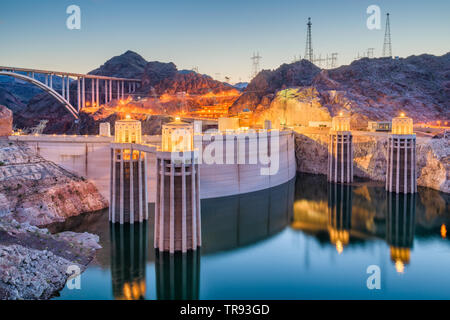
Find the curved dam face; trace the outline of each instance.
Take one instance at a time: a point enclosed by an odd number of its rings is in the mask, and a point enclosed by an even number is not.
[[[204,158],[209,155],[208,144],[209,137],[206,137],[203,142],[203,162],[200,166],[200,198],[205,199],[248,193],[274,187],[284,183],[294,178],[296,174],[295,141],[293,133],[289,131],[282,131],[277,138],[278,141],[272,141],[271,137],[267,137],[257,134],[247,137],[243,134],[234,135],[234,138],[228,139],[229,135],[222,135],[223,139],[219,140],[219,144],[223,144],[222,153],[214,164],[206,164]],[[265,164],[267,156],[271,160],[270,165]],[[267,153],[264,145],[268,142]]]
[[[261,150],[265,143],[264,139],[258,133],[254,136],[243,134],[235,134],[232,139],[227,139],[224,134],[221,141],[205,134],[203,139],[199,142],[203,154],[200,165],[200,199],[207,199],[242,194],[266,189],[280,185],[291,180],[296,174],[295,143],[294,134],[290,131],[283,131],[279,133],[277,146],[269,140],[266,152]],[[103,196],[108,200],[110,195],[110,162],[112,137],[90,136],[70,136],[41,135],[37,136],[11,136],[10,139],[24,142],[31,146],[42,157],[55,163],[69,171],[93,181]],[[156,153],[148,153],[146,157],[148,172],[147,178],[148,186],[148,202],[155,202],[156,190]],[[147,136],[142,138],[147,144],[158,146],[161,141],[161,136]],[[270,166],[273,170],[269,175],[267,171]],[[267,165],[267,158],[271,160],[271,165]],[[219,142],[222,143],[223,148],[219,147]],[[256,164],[251,161],[256,158]]]

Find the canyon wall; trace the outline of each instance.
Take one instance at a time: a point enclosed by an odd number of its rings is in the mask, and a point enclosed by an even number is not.
[[[426,138],[418,137],[416,146],[417,154],[417,180],[418,186],[426,187],[441,191],[446,193],[450,193],[450,140],[442,138],[438,139]],[[379,133],[354,132],[354,173],[356,177],[366,178],[377,181],[385,181],[386,169],[387,147],[387,134]],[[296,132],[295,136],[297,167],[297,171],[306,173],[323,174],[327,174],[328,142],[328,133],[326,129],[322,132]]]
[[[3,136],[7,136],[11,135],[12,131],[13,118],[13,114],[11,110],[5,107],[0,105],[0,137]]]
[[[51,162],[46,160],[32,151],[26,144],[19,142],[13,142],[5,139],[0,141],[0,218],[9,217],[14,219],[21,223],[27,223],[37,226],[63,221],[68,217],[75,216],[82,213],[100,210],[108,207],[108,202],[98,191],[96,187],[92,182],[71,173]]]
[[[440,120],[444,123],[450,119],[450,53],[441,56],[423,55],[397,59],[382,58],[372,59],[364,58],[334,69],[322,70],[305,60],[283,65],[274,70],[264,70],[254,77],[242,94],[231,106],[230,112],[235,113],[247,108],[254,113],[256,123],[262,123],[265,119],[272,120],[272,124],[304,125],[309,120],[324,120],[342,112],[350,116],[352,128],[367,128],[368,121],[379,120],[388,120],[402,112],[406,112],[416,123]]]

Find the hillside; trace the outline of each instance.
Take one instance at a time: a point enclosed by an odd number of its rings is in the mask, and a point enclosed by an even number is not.
[[[302,61],[285,65],[273,71],[262,71],[250,83],[242,95],[230,108],[230,112],[237,112],[247,107],[254,111],[257,123],[267,119],[284,122],[289,125],[301,124],[307,125],[308,116],[314,115],[315,120],[328,120],[342,110],[351,115],[353,126],[365,127],[368,120],[389,120],[401,111],[405,112],[417,122],[450,119],[450,52],[443,56],[421,55],[396,60],[383,58],[375,59],[362,58],[349,65],[329,70],[321,70],[307,61]]]

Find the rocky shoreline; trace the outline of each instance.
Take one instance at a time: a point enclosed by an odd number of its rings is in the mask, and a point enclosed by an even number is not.
[[[64,232],[52,234],[45,228],[39,228],[48,224],[65,221],[66,218],[88,212],[101,210],[108,207],[108,201],[101,196],[94,184],[65,170],[35,154],[26,145],[0,138],[0,299],[48,299],[56,295],[64,286],[72,273],[68,272],[68,268],[72,266],[83,272],[95,255],[95,251],[100,248],[98,236],[87,233]]]
[[[101,248],[98,244],[99,237],[88,233],[82,233],[64,232],[52,235],[46,229],[42,229],[12,220],[2,219],[0,223],[0,299],[48,299],[56,295],[64,286],[71,273],[69,267],[76,266],[82,273],[94,257],[96,249]]]

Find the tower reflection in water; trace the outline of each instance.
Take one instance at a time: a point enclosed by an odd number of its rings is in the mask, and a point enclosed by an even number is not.
[[[335,245],[339,254],[343,252],[344,246],[348,245],[350,238],[352,207],[352,188],[350,185],[329,183],[328,186],[328,229],[331,243]]]
[[[157,300],[197,300],[199,297],[200,271],[200,249],[197,250],[190,250],[185,253],[180,252],[176,252],[173,254],[156,250],[155,255],[156,284]]]
[[[416,210],[416,201],[415,194],[403,194],[387,193],[387,206],[386,231],[386,240],[390,247],[390,256],[393,263],[394,261],[397,272],[402,273],[404,272],[405,265],[409,264],[410,260],[410,251],[413,246]]]
[[[145,299],[146,289],[146,275],[145,271],[147,258],[148,242],[148,230],[147,222],[146,221],[136,224],[110,224],[111,248],[111,270],[113,294],[115,299],[136,300]]]

